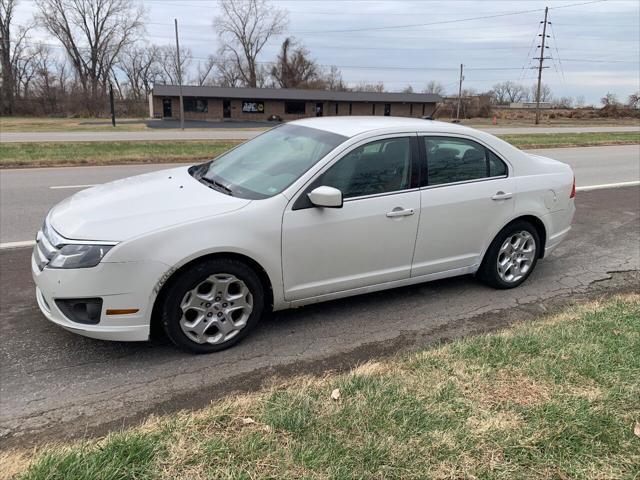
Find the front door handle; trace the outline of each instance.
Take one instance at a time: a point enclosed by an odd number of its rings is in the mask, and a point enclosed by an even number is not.
[[[506,193],[502,191],[498,191],[496,194],[491,197],[491,199],[496,201],[503,200],[511,199],[513,197],[513,193]]]
[[[403,209],[400,207],[396,207],[390,212],[386,213],[386,216],[390,218],[406,216],[414,215],[415,211],[414,209]]]

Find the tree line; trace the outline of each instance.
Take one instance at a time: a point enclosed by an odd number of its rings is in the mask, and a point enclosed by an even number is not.
[[[19,0],[0,0],[0,60],[2,88],[0,111],[4,114],[80,114],[97,115],[105,111],[108,87],[112,85],[125,113],[144,113],[146,99],[154,83],[177,83],[180,75],[184,84],[236,87],[266,87],[369,91],[383,92],[386,88],[382,82],[372,83],[362,82],[348,88],[337,66],[323,67],[312,58],[308,49],[292,36],[285,38],[275,59],[267,62],[259,60],[269,39],[286,34],[289,21],[287,11],[276,7],[263,0],[218,0],[218,14],[213,18],[212,27],[220,46],[216,52],[205,59],[196,59],[189,48],[181,47],[179,56],[174,44],[159,45],[149,42],[145,36],[145,9],[136,2],[128,0],[34,0],[36,13],[27,25],[14,25],[15,9]],[[535,90],[514,82],[496,83],[489,92],[484,92],[496,105],[535,100]],[[584,105],[584,97],[572,98],[565,97],[554,100],[556,104],[567,107]],[[445,88],[439,81],[429,81],[422,92],[445,95]],[[32,39],[32,34],[37,30],[46,32],[55,44]],[[542,85],[541,102],[552,101],[553,97],[550,87]],[[462,95],[467,97],[478,94],[474,89],[464,89]],[[403,92],[413,92],[413,87],[407,86]],[[618,101],[607,95],[607,102]]]

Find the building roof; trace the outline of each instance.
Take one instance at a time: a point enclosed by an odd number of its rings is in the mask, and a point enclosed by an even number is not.
[[[385,131],[385,133],[411,132],[450,133],[479,133],[468,127],[456,124],[408,117],[376,116],[328,116],[326,117],[313,117],[296,120],[287,124],[299,125],[332,132],[349,137],[372,131]]]
[[[441,100],[440,95],[417,93],[391,93],[315,90],[308,89],[244,88],[204,86],[186,86],[182,87],[184,96],[195,97],[207,97],[258,100],[291,100],[328,101],[410,103],[435,103]],[[179,96],[179,86],[173,85],[154,84],[153,91],[153,96]]]

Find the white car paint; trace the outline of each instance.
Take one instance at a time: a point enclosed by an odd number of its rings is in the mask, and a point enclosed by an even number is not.
[[[58,234],[77,243],[111,242],[116,244],[95,268],[69,269],[39,268],[34,259],[32,266],[39,306],[48,319],[69,330],[94,338],[135,341],[148,339],[153,308],[160,288],[177,269],[200,257],[214,253],[243,255],[263,269],[270,282],[275,310],[477,271],[491,239],[509,222],[524,215],[533,216],[545,225],[547,254],[568,234],[575,207],[570,195],[574,176],[569,166],[553,160],[527,154],[490,134],[457,125],[416,119],[385,117],[325,117],[295,121],[290,123],[334,133],[348,137],[280,193],[266,199],[248,200],[215,192],[192,177],[185,166],[125,179],[81,191],[52,208],[46,219]],[[508,176],[451,184],[413,188],[399,192],[345,200],[343,208],[292,208],[297,200],[319,175],[353,149],[373,140],[403,136],[419,138],[426,135],[466,138],[485,146],[507,163]],[[65,317],[55,304],[54,298],[102,297],[102,314],[97,325],[78,324]],[[105,316],[106,309],[138,309],[135,314]]]

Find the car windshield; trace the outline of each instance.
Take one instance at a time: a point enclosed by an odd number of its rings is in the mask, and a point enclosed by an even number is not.
[[[258,199],[270,197],[281,192],[330,151],[345,141],[346,137],[322,130],[290,124],[285,124],[264,133],[208,163],[204,164],[194,176],[212,187],[231,195],[245,198]]]

